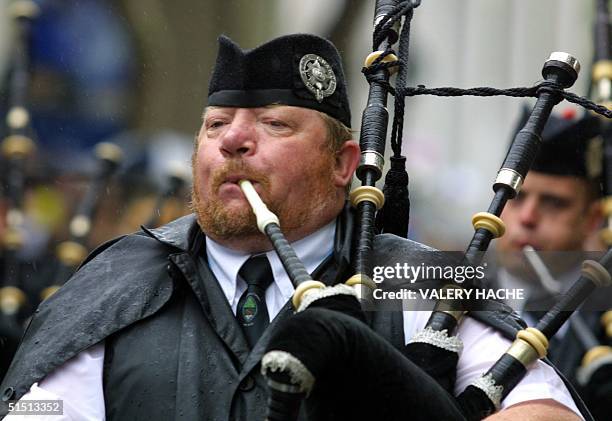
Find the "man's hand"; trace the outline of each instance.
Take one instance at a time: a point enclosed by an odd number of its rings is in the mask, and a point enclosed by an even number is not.
[[[534,400],[520,403],[511,406],[486,418],[486,421],[508,421],[512,420],[533,421],[574,421],[583,419],[570,409],[554,400],[550,399],[544,399],[540,400]]]

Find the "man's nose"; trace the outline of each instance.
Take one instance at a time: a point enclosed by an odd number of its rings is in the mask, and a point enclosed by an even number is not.
[[[538,222],[539,218],[539,211],[537,201],[532,198],[528,198],[522,202],[519,211],[519,220],[522,225],[528,227],[532,228],[536,226]]]
[[[246,120],[237,116],[231,123],[229,128],[223,134],[221,140],[220,147],[222,154],[228,157],[244,156],[249,155],[255,152],[256,145],[255,138],[255,128],[253,124]]]

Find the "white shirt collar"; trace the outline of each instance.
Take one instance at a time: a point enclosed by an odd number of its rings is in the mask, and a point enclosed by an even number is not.
[[[252,254],[233,250],[221,245],[206,236],[206,249],[208,261],[211,270],[217,279],[230,305],[235,313],[238,300],[246,288],[244,281],[238,277],[238,273],[241,267]],[[333,252],[334,237],[336,224],[335,220],[322,228],[302,239],[291,244],[299,258],[303,263],[309,273],[313,272],[321,262]],[[294,288],[276,253],[273,249],[265,253],[269,260],[273,271],[274,282],[266,293],[266,302],[271,320],[293,294]]]

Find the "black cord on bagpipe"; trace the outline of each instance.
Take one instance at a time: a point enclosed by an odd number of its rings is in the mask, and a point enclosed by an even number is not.
[[[505,89],[486,87],[478,87],[466,89],[452,87],[428,88],[422,85],[415,87],[407,87],[407,75],[410,33],[410,23],[414,9],[420,2],[405,1],[393,8],[386,17],[377,24],[373,36],[373,51],[386,40],[388,45],[392,45],[397,36],[395,31],[391,30],[392,26],[403,17],[405,17],[399,39],[398,58],[392,48],[388,47],[368,66],[362,69],[368,83],[380,85],[390,94],[395,96],[394,111],[390,143],[393,153],[389,160],[391,164],[386,176],[383,189],[386,206],[379,210],[376,216],[376,227],[379,232],[390,233],[407,238],[410,207],[408,187],[409,177],[405,168],[406,158],[401,155],[405,101],[406,96],[429,95],[450,97],[457,96],[478,96],[482,97],[495,96],[526,97],[537,97],[543,89],[554,92],[568,101],[612,119],[612,110],[579,96],[559,88],[556,84],[545,80],[532,87],[520,87]],[[389,70],[399,68],[395,88],[389,83],[388,78],[381,77],[381,70]],[[395,60],[388,60],[391,56]]]

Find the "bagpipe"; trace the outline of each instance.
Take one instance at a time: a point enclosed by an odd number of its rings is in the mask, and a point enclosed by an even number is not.
[[[364,71],[370,87],[360,132],[361,162],[356,174],[362,184],[349,194],[358,215],[352,255],[353,275],[344,283],[329,287],[311,278],[282,234],[276,216],[267,210],[247,180],[239,182],[256,216],[259,230],[268,236],[295,287],[293,302],[296,314],[277,327],[260,364],[270,390],[268,420],[295,420],[303,403],[308,419],[481,419],[498,410],[502,401],[524,376],[535,361],[546,356],[549,341],[576,308],[596,288],[611,284],[612,250],[598,261],[585,260],[579,279],[560,300],[535,326],[519,330],[511,346],[492,367],[457,396],[453,396],[456,368],[462,344],[455,332],[467,309],[460,300],[439,300],[424,329],[416,334],[400,352],[367,327],[368,317],[360,305],[377,286],[372,280],[372,253],[376,231],[406,235],[409,205],[404,159],[401,155],[402,122],[405,96],[424,95],[452,96],[469,95],[486,96],[501,95],[538,98],[526,123],[516,135],[493,184],[494,196],[486,212],[477,213],[472,220],[475,232],[463,256],[463,265],[478,265],[492,240],[503,235],[505,228],[500,216],[507,201],[516,197],[539,149],[541,132],[554,106],[564,98],[611,119],[612,110],[565,91],[577,78],[581,65],[570,54],[553,52],[542,68],[543,81],[530,88],[495,89],[487,87],[470,89],[406,87],[410,21],[420,1],[377,0],[375,9],[373,51],[366,60]],[[395,116],[392,126],[391,143],[393,150],[391,174],[382,192],[374,184],[382,177],[388,124],[387,99],[389,94],[395,95]],[[471,288],[469,283],[451,282],[445,288]],[[393,70],[398,70],[396,86],[391,86],[389,79]],[[399,45],[398,56],[392,49],[397,41]]]
[[[16,31],[16,44],[13,49],[12,64],[9,86],[10,104],[6,119],[9,133],[2,143],[2,154],[6,163],[5,180],[8,209],[6,217],[7,227],[3,240],[4,262],[3,286],[0,290],[0,308],[4,314],[15,315],[27,300],[27,295],[20,288],[20,267],[17,255],[24,242],[23,225],[25,217],[24,204],[24,196],[26,192],[27,161],[36,150],[35,134],[27,105],[29,93],[30,69],[29,57],[30,47],[30,35],[34,20],[40,13],[40,8],[35,2],[28,0],[13,1],[9,6],[9,13],[15,23]],[[40,299],[44,300],[66,281],[89,251],[86,244],[92,223],[103,193],[110,179],[121,161],[121,151],[114,143],[102,142],[96,146],[95,153],[99,166],[91,176],[91,182],[87,191],[70,222],[70,240],[62,242],[57,248],[58,267],[54,279],[45,287],[41,288]],[[17,331],[22,334],[20,327]]]
[[[600,315],[600,325],[594,327],[588,324],[580,314],[576,314],[571,320],[573,330],[585,351],[576,374],[576,380],[580,387],[583,396],[594,416],[598,419],[603,419],[608,416],[612,405],[612,343],[612,309]],[[595,102],[608,108],[612,108],[612,30],[608,0],[596,0],[594,35],[594,53],[591,77],[590,97]],[[605,224],[604,228],[600,231],[600,238],[609,251],[612,245],[612,124],[606,119],[600,119],[602,143],[602,208]],[[602,335],[596,335],[599,330]]]
[[[10,3],[7,10],[14,25],[15,42],[12,48],[11,64],[8,83],[7,135],[1,143],[2,158],[3,198],[6,204],[5,229],[1,241],[3,271],[0,275],[0,348],[2,352],[2,363],[0,367],[0,378],[4,374],[22,336],[28,319],[36,305],[57,290],[69,277],[89,252],[88,238],[92,227],[92,222],[111,177],[117,168],[121,157],[121,151],[116,145],[109,143],[99,143],[95,151],[99,165],[89,179],[88,188],[70,223],[70,239],[57,246],[57,261],[44,257],[40,263],[44,268],[33,269],[20,254],[28,241],[26,229],[27,212],[25,208],[25,198],[28,191],[30,172],[35,166],[32,158],[37,150],[37,137],[32,122],[29,104],[31,70],[31,35],[35,21],[42,11],[36,2],[28,0],[18,0]]]
[[[18,341],[22,333],[21,319],[28,300],[21,284],[21,269],[18,253],[24,242],[24,226],[25,214],[23,209],[26,179],[26,168],[29,157],[35,152],[34,132],[31,126],[31,119],[27,104],[29,80],[29,61],[28,48],[32,22],[40,12],[36,3],[29,1],[13,2],[9,10],[9,14],[15,23],[16,32],[9,83],[9,108],[6,120],[8,127],[8,136],[2,141],[1,150],[5,165],[4,181],[7,206],[6,217],[6,227],[2,242],[4,265],[0,286],[0,336],[5,336],[10,345]]]
[[[88,241],[95,216],[103,197],[103,193],[120,165],[122,157],[122,151],[116,144],[109,142],[100,142],[94,149],[97,163],[97,167],[92,176],[87,190],[76,210],[75,214],[71,219],[69,225],[70,238],[57,245],[56,252],[58,263],[48,285],[41,289],[40,296],[41,301],[46,299],[59,289],[70,277],[76,270],[81,262],[85,260],[89,252]]]
[[[77,123],[64,125],[65,132],[55,141],[52,131],[41,131],[53,117],[49,117],[49,108],[38,106],[40,86],[46,89],[47,80],[40,81],[47,70],[41,63],[40,52],[46,47],[40,35],[55,12],[51,3],[28,0],[14,0],[6,3],[6,11],[11,23],[11,39],[6,88],[7,108],[5,138],[0,140],[0,291],[0,379],[4,376],[30,317],[37,306],[66,282],[101,238],[105,240],[116,234],[116,226],[104,232],[100,228],[104,223],[116,192],[136,195],[128,189],[133,187],[133,170],[140,162],[122,166],[122,151],[119,145],[130,145],[121,137],[114,137],[119,143],[104,141],[97,143],[91,152],[92,158],[78,145],[88,146],[94,138],[110,139],[107,129],[82,132],[80,116],[74,116]],[[125,229],[133,230],[143,222],[153,227],[174,218],[179,211],[178,201],[185,201],[185,187],[189,180],[183,168],[171,168],[165,191],[153,187],[157,209],[164,207],[164,212],[158,212],[149,205],[139,218]],[[54,142],[73,153],[81,162],[51,162],[57,158]],[[125,182],[118,186],[112,183],[121,171]],[[67,224],[66,233],[58,228],[60,219]],[[72,88],[73,80],[66,78],[66,92]],[[113,209],[112,220],[116,223],[118,210]],[[128,149],[128,159],[133,158],[134,150]]]
[[[167,182],[165,188],[162,189],[157,196],[155,202],[152,212],[145,224],[148,227],[157,227],[163,222],[167,222],[163,211],[164,211],[165,206],[173,200],[180,200],[184,188],[189,185],[189,174],[185,171],[184,166],[177,162],[173,162],[173,165],[170,167],[166,176]]]

